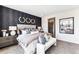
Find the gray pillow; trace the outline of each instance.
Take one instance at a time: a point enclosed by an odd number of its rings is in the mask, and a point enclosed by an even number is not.
[[[30,30],[26,30],[26,34],[30,34],[31,33]]]
[[[39,36],[38,41],[38,43],[45,44],[47,42],[45,37],[43,36]]]

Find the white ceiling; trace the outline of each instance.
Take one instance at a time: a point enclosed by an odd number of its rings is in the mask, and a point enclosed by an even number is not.
[[[77,5],[5,5],[3,6],[7,6],[7,7],[15,9],[21,11],[34,15],[41,17],[48,15],[50,15],[54,13],[57,13],[62,11],[71,9],[75,8],[79,8],[79,6]]]

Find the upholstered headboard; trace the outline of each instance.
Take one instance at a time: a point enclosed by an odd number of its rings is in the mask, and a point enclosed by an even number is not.
[[[21,24],[17,24],[18,29],[22,30],[23,29],[36,29],[36,25],[29,25]]]

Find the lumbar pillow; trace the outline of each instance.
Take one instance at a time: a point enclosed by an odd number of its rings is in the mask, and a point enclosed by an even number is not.
[[[31,34],[40,33],[37,31],[31,31]]]

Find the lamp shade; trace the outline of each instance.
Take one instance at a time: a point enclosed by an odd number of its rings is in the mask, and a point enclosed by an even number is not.
[[[38,30],[41,30],[41,27],[38,27]]]
[[[9,30],[17,30],[17,27],[15,26],[9,26]]]

